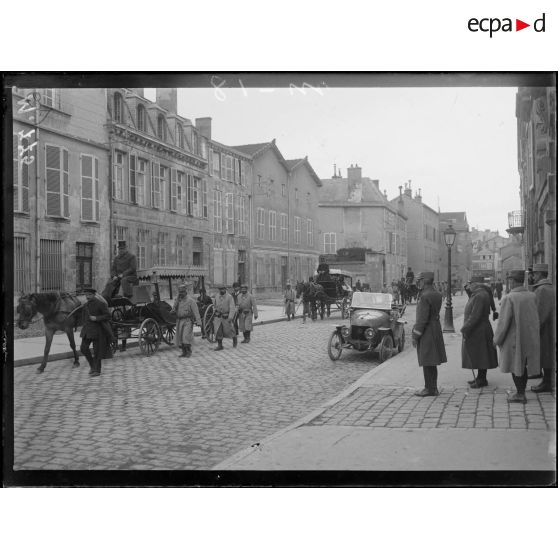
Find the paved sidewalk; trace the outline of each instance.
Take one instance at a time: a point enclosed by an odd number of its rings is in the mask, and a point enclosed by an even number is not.
[[[556,457],[555,438],[555,393],[536,394],[529,391],[527,405],[509,404],[507,396],[513,390],[511,376],[494,369],[488,373],[489,386],[480,390],[470,389],[465,381],[472,378],[471,372],[461,369],[461,338],[459,334],[444,334],[448,363],[439,367],[440,396],[433,398],[419,398],[414,395],[415,390],[422,387],[422,373],[417,364],[416,351],[410,348],[367,373],[346,390],[320,408],[283,430],[240,452],[216,466],[216,470],[523,470],[555,470]],[[455,320],[455,330],[459,331],[462,321],[462,317]],[[343,367],[343,355],[338,363]]]

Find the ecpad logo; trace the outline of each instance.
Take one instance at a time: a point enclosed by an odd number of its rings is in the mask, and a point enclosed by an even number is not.
[[[493,34],[500,31],[505,32],[512,32],[513,30],[512,18],[484,18],[480,19],[472,18],[468,22],[468,29],[472,32],[489,32],[489,36],[491,39]],[[541,17],[535,20],[533,24],[533,28],[535,32],[545,32],[545,13],[543,13]],[[532,25],[516,18],[515,21],[515,31],[519,31],[531,26]]]

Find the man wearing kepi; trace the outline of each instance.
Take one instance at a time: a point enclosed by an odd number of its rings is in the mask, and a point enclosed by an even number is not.
[[[174,303],[173,310],[176,314],[177,320],[175,337],[174,341],[176,346],[182,349],[182,353],[178,357],[190,357],[192,354],[192,346],[194,337],[193,330],[194,324],[200,325],[201,321],[198,306],[194,298],[188,295],[187,289],[189,285],[183,284],[178,287],[178,296]]]
[[[462,367],[466,369],[478,369],[478,376],[468,384],[475,390],[487,386],[487,369],[498,368],[497,352],[493,344],[493,331],[489,320],[491,307],[490,296],[485,288],[483,276],[472,277],[470,284],[470,297],[465,307],[463,325],[461,329],[462,339]]]
[[[499,319],[494,336],[494,345],[500,347],[500,370],[505,373],[511,373],[517,391],[508,400],[514,403],[526,403],[525,391],[529,373],[534,374],[540,372],[539,319],[535,294],[524,288],[525,270],[514,270],[509,273],[510,293],[502,299]]]
[[[258,319],[258,313],[256,301],[253,295],[248,293],[248,285],[243,284],[237,300],[237,304],[239,320],[239,329],[243,334],[244,338],[241,343],[249,343],[251,332],[253,328],[252,319]]]
[[[443,336],[439,316],[442,303],[442,295],[433,288],[434,272],[423,272],[418,275],[419,288],[423,284],[422,294],[417,304],[416,313],[416,322],[412,332],[412,344],[417,348],[418,364],[423,367],[425,388],[415,394],[421,397],[440,395],[437,386],[437,365],[447,362]]]
[[[215,335],[218,345],[214,350],[217,351],[223,350],[223,338],[233,338],[233,347],[237,347],[237,337],[233,322],[236,311],[236,307],[232,295],[228,293],[224,285],[219,285],[219,294],[216,296],[214,306],[215,311],[214,318],[214,325]]]
[[[98,377],[101,373],[101,362],[103,358],[112,358],[110,345],[112,338],[108,322],[111,316],[107,304],[95,296],[97,290],[90,288],[85,288],[84,290],[87,300],[83,308],[84,314],[84,323],[80,335],[82,339],[80,348],[81,352],[85,357],[89,364],[91,369],[89,373],[90,377]],[[90,348],[93,343],[93,355]]]
[[[118,253],[112,262],[111,271],[112,281],[120,279],[124,296],[131,297],[133,293],[132,286],[138,284],[138,278],[136,274],[136,256],[127,251],[127,246],[125,241],[118,241]]]
[[[540,323],[540,365],[543,371],[543,380],[537,385],[530,388],[534,393],[548,392],[552,391],[554,378],[556,347],[555,326],[556,322],[555,309],[555,295],[554,288],[551,282],[548,278],[548,265],[544,263],[538,263],[533,265],[533,269],[534,281],[533,290],[536,300]]]

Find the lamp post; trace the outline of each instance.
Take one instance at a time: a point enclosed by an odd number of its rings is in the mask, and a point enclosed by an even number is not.
[[[456,233],[451,224],[444,232],[444,237],[445,243],[448,248],[448,271],[447,300],[445,312],[443,332],[454,333],[455,329],[453,323],[453,315],[451,287],[452,287],[451,282],[452,281],[451,274],[451,249],[455,241]]]

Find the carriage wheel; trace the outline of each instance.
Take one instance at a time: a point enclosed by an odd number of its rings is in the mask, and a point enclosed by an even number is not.
[[[329,340],[328,347],[328,354],[331,360],[335,361],[339,359],[342,353],[342,349],[343,339],[338,331],[334,331],[331,335]]]
[[[168,345],[172,345],[174,340],[175,332],[175,326],[173,325],[166,325],[165,328],[163,332],[163,338],[164,342]]]
[[[139,330],[139,344],[141,352],[146,356],[150,356],[158,350],[162,335],[160,331],[159,326],[155,320],[147,317],[142,323]]]
[[[393,340],[390,334],[386,334],[382,339],[378,351],[379,357],[378,359],[380,363],[384,362],[392,356],[393,346],[394,348]]]
[[[115,308],[114,308],[111,314],[111,317],[112,321],[117,322],[122,322],[124,319],[124,313],[122,309],[123,308],[117,307]]]
[[[203,317],[203,330],[205,333],[207,340],[211,343],[215,343],[215,334],[213,322],[214,314],[214,307],[211,303],[206,310]]]
[[[397,348],[399,353],[400,353],[404,350],[405,342],[405,331],[406,330],[402,329],[401,336],[399,340],[398,346]]]

